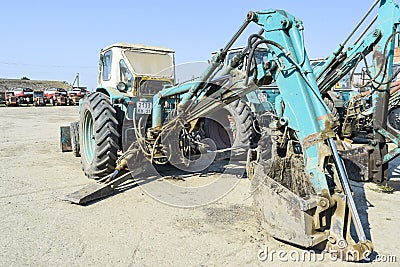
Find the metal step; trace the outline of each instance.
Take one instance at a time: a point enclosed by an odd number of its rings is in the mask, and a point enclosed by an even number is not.
[[[89,202],[109,196],[115,193],[115,188],[119,185],[132,178],[131,173],[129,172],[109,181],[104,183],[99,182],[95,182],[88,185],[82,188],[77,191],[65,196],[64,200],[70,201],[75,204],[83,205]],[[103,180],[107,180],[104,177]]]

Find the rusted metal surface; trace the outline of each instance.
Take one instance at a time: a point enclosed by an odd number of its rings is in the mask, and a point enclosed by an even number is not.
[[[348,261],[358,261],[364,258],[367,253],[373,251],[373,246],[371,242],[367,240],[356,243],[350,234],[351,215],[347,206],[348,196],[344,195],[342,186],[337,187],[338,191],[332,195],[328,190],[324,190],[321,195],[316,195],[309,191],[308,194],[299,195],[299,191],[292,184],[286,185],[284,181],[290,179],[296,183],[302,178],[298,175],[299,170],[304,169],[304,165],[296,161],[297,170],[288,170],[287,166],[283,164],[278,168],[276,160],[261,161],[254,165],[254,174],[252,177],[250,190],[253,195],[256,212],[262,217],[262,223],[265,228],[273,237],[301,247],[323,249],[330,253],[334,253],[338,258]],[[281,159],[282,163],[286,160]]]
[[[372,154],[371,161],[371,165],[373,166],[373,170],[371,172],[372,176],[372,180],[377,183],[380,183],[387,179],[388,175],[388,163],[383,164],[383,158],[388,152],[385,136],[381,134],[376,130],[381,129],[386,129],[387,127],[388,104],[389,100],[389,95],[387,91],[389,86],[390,85],[386,85],[386,90],[381,90],[378,92],[376,92],[376,108],[373,119],[373,123],[375,131],[373,137],[375,141],[374,149]]]
[[[71,137],[70,134],[70,126],[61,126],[60,129],[60,138],[61,148],[62,152],[68,152],[72,151]]]
[[[145,167],[149,165],[145,163],[146,161],[143,155],[139,152],[137,147],[131,151],[133,152],[124,158],[118,161],[114,172],[106,176],[99,180],[95,183],[92,183],[64,197],[64,199],[71,202],[75,204],[83,205],[96,200],[112,195],[118,191],[117,187],[122,184],[131,179],[140,175],[143,175],[144,173],[149,174],[149,170]],[[133,169],[135,170],[127,171],[126,168],[128,165],[128,161],[132,161],[136,163],[140,167]]]
[[[400,47],[395,47],[394,50],[394,57],[393,62],[395,63],[399,63],[400,61]]]
[[[79,101],[82,97],[75,95],[69,95],[68,98],[69,105],[78,105],[79,103]]]
[[[316,144],[321,142],[322,141],[322,137],[321,133],[316,133],[305,137],[303,143],[303,148],[306,149]]]
[[[365,104],[365,100],[360,96],[362,95],[354,95],[347,104],[346,113],[344,117],[344,120],[342,124],[341,133],[341,137],[349,138],[357,135],[362,127],[364,117],[360,117],[360,115],[364,108]]]
[[[61,96],[56,96],[55,101],[56,105],[67,105],[67,98],[65,96],[59,95]]]
[[[313,198],[305,199],[298,196],[279,183],[270,178],[266,175],[262,166],[256,168],[256,171],[252,183],[252,188],[256,210],[260,213],[264,220],[266,230],[274,237],[304,247],[311,247],[327,238],[327,233],[312,234],[312,230],[309,226],[313,224],[313,220],[312,216],[308,211],[317,206],[317,199]]]
[[[373,146],[363,146],[352,149],[343,151],[338,151],[345,165],[348,175],[349,179],[356,181],[367,181],[371,178],[369,173],[370,165],[370,155],[373,150]]]
[[[335,212],[331,219],[331,227],[326,248],[331,253],[335,254],[337,258],[347,261],[359,261],[363,259],[373,251],[374,249],[372,242],[368,240],[361,242],[356,243],[351,236],[350,230],[351,218],[349,210],[346,208],[347,196],[342,194],[334,194],[330,200],[331,204],[335,207]]]
[[[2,92],[0,93],[1,97],[6,105],[7,106],[17,106],[19,105],[19,101],[17,97],[15,96],[13,92],[9,91],[10,92]]]

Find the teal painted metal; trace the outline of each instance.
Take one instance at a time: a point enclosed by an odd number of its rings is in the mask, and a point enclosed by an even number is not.
[[[152,122],[152,128],[159,127],[162,125],[163,117],[164,117],[163,112],[163,103],[164,99],[175,95],[179,95],[190,92],[188,91],[199,83],[195,81],[191,81],[186,83],[180,84],[174,87],[167,88],[158,93],[159,94],[154,95],[153,100]]]
[[[95,142],[94,137],[94,124],[93,119],[91,113],[87,111],[84,115],[83,127],[82,132],[84,134],[83,138],[83,142],[82,144],[84,147],[85,158],[89,161],[89,164],[93,161],[94,157]]]
[[[214,76],[215,76],[219,66],[222,64],[226,56],[227,51],[228,51],[250,23],[250,22],[254,20],[254,12],[249,12],[246,19],[242,25],[225,47],[225,48],[218,52],[213,56],[209,65],[198,80],[192,82],[185,85],[180,85],[168,88],[164,90],[158,95],[154,96],[153,101],[153,105],[156,107],[153,110],[152,124],[153,128],[160,127],[164,116],[163,113],[162,105],[163,98],[177,94],[182,94],[180,97],[179,108],[180,111],[185,110],[191,103],[195,102],[205,94],[205,88]],[[188,85],[191,85],[189,89]],[[184,94],[181,93],[185,92]]]
[[[377,28],[381,31],[382,37],[376,45],[376,48],[374,52],[373,65],[371,72],[376,78],[375,80],[379,83],[383,83],[388,82],[392,74],[394,42],[394,37],[393,35],[397,29],[397,26],[400,22],[400,13],[397,1],[389,0],[384,1],[382,0],[380,6],[377,24]],[[374,84],[379,87],[372,94],[372,100],[374,104],[378,102],[378,97],[383,99],[382,103],[387,108],[389,96],[388,92],[390,87],[390,82],[385,84]],[[384,66],[386,68],[386,72],[382,71]]]
[[[396,148],[395,148],[388,153],[384,155],[383,159],[382,164],[385,164],[389,162],[400,155],[400,148],[398,147]]]
[[[270,87],[260,88],[259,90],[253,91],[247,94],[246,96],[247,102],[254,113],[263,113],[264,111],[268,111],[274,113],[276,113],[275,109],[275,105],[276,99],[279,95],[279,89],[275,86]]]
[[[394,20],[388,21],[390,20],[385,21],[386,25],[379,25],[380,22],[384,20],[384,16],[388,16],[392,18],[396,17],[396,7],[397,3],[394,1],[382,1],[381,6],[380,4],[378,27],[367,35],[364,39],[358,41],[353,45],[345,47],[346,43],[354,33],[354,30],[342,45],[341,43],[327,60],[323,61],[324,64],[320,65],[316,68],[314,68],[314,72],[317,78],[317,81],[320,92],[324,93],[332,88],[344,77],[349,74],[352,68],[357,64],[361,53],[365,56],[372,52],[375,45],[377,45],[380,40],[384,39],[382,35],[387,35],[381,30],[384,28],[390,29],[394,24]],[[345,90],[335,90],[339,94],[337,94],[341,102],[347,102],[358,92]],[[384,9],[385,5],[388,12],[390,9],[393,14],[388,14]],[[367,16],[376,5],[375,3],[367,13]],[[333,64],[340,67],[332,68]],[[340,64],[337,62],[340,57]]]
[[[201,90],[204,85],[205,82],[210,78],[212,74],[218,67],[223,61],[224,54],[222,52],[218,52],[214,57],[213,55],[211,62],[200,78],[199,81],[193,83],[191,87],[188,92],[184,95],[180,104],[182,107],[187,106],[189,101],[192,100],[199,90]],[[179,87],[176,87],[171,90],[177,89],[179,92]]]
[[[338,99],[342,101],[342,102],[346,102],[348,101],[354,96],[359,94],[358,91],[357,91],[350,89],[336,89],[333,93],[336,97]]]
[[[275,97],[275,103],[274,103],[276,114],[279,118],[284,116],[283,115],[284,108],[282,95],[279,95]]]
[[[387,131],[387,130],[381,128],[376,130],[376,132],[377,132],[395,144],[397,147],[385,155],[384,154],[383,159],[382,163],[384,164],[387,163],[395,158],[399,155],[400,155],[400,141],[399,136],[396,136]]]
[[[120,91],[115,88],[109,87],[98,87],[100,88],[96,88],[96,92],[105,92],[110,98],[110,102],[113,103],[114,99],[127,98],[129,98],[129,95],[126,93]]]
[[[335,84],[341,80],[345,76],[354,68],[358,61],[360,54],[367,55],[372,51],[373,47],[381,37],[381,33],[380,30],[376,30],[371,33],[363,40],[361,42],[347,48],[345,52],[343,52],[345,55],[345,59],[341,64],[340,68],[335,69],[334,73],[330,73],[330,77],[326,72],[331,65],[333,60],[338,56],[338,51],[334,52],[325,63],[324,65],[320,67],[315,70],[315,75],[316,75],[319,88],[322,93],[326,92],[335,86]],[[349,101],[344,99],[343,99],[345,101]],[[342,47],[341,45],[338,47]]]
[[[302,144],[306,169],[312,180],[316,189],[319,193],[324,189],[328,189],[323,166],[320,165],[320,159],[318,151],[322,149],[325,131],[330,131],[326,127],[328,121],[329,125],[328,112],[329,112],[320,95],[316,80],[305,49],[302,34],[303,29],[302,22],[293,16],[284,11],[278,10],[268,10],[257,13],[257,24],[263,27],[265,38],[283,46],[285,51],[276,45],[271,45],[271,53],[268,55],[271,61],[278,59],[275,63],[279,66],[280,70],[272,73],[278,87],[285,106],[282,116],[287,117],[289,127],[295,129]],[[258,81],[271,70],[265,70],[259,69],[259,74]]]
[[[138,96],[131,97],[126,93],[122,92],[115,88],[107,87],[100,87],[96,89],[96,92],[101,92],[109,96],[110,103],[112,104],[114,108],[119,108],[128,119],[132,119],[133,117],[133,108],[136,107],[136,103],[140,101],[152,102],[153,100],[152,96],[140,97],[136,97]],[[79,104],[79,109],[81,110],[82,101],[80,101]]]
[[[198,96],[198,97],[205,94],[202,91],[209,81],[216,75],[216,71],[219,66],[223,63],[225,58],[228,51],[243,32],[247,27],[255,18],[253,12],[249,12],[246,19],[242,25],[239,29],[224,48],[213,56],[209,65],[197,82],[196,81],[190,89],[189,89],[188,93],[184,94],[181,101],[179,105],[181,109],[185,109],[189,101],[191,101]]]

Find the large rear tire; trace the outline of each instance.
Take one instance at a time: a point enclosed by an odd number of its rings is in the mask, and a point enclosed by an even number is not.
[[[340,122],[340,115],[336,107],[335,106],[334,101],[333,101],[329,98],[328,97],[324,97],[324,99],[323,99],[328,108],[330,109],[332,117],[338,122]]]
[[[104,177],[114,171],[117,158],[117,153],[119,149],[118,141],[120,135],[118,131],[118,122],[116,118],[116,111],[112,106],[107,96],[101,93],[96,92],[88,95],[84,98],[80,114],[79,136],[80,142],[80,149],[82,169],[88,178],[97,179]]]
[[[247,104],[240,100],[236,100],[210,116],[211,118],[215,117],[217,119],[207,119],[205,122],[205,129],[206,137],[210,138],[215,142],[217,149],[223,149],[231,147],[239,147],[248,148],[258,141],[259,137],[255,129],[255,120],[253,114]]]

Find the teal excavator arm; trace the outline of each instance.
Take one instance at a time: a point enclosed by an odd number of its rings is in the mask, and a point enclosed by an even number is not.
[[[393,47],[391,50],[389,43],[385,43],[390,40],[393,44],[394,36],[400,17],[397,1],[383,1],[377,0],[374,3],[343,43],[339,45],[335,51],[327,59],[324,64],[314,71],[321,94],[324,93],[334,87],[334,85],[354,69],[359,62],[363,60],[372,52],[376,53],[378,51],[388,59],[383,63],[386,64],[392,64],[393,54]],[[377,14],[363,32],[357,39],[353,45],[346,47],[347,42],[351,39],[356,31],[365,21],[379,3],[379,10]],[[366,34],[375,22],[375,29],[366,35]],[[386,70],[392,69],[387,65]],[[384,43],[379,44],[380,41]],[[385,75],[390,74],[386,72]]]

